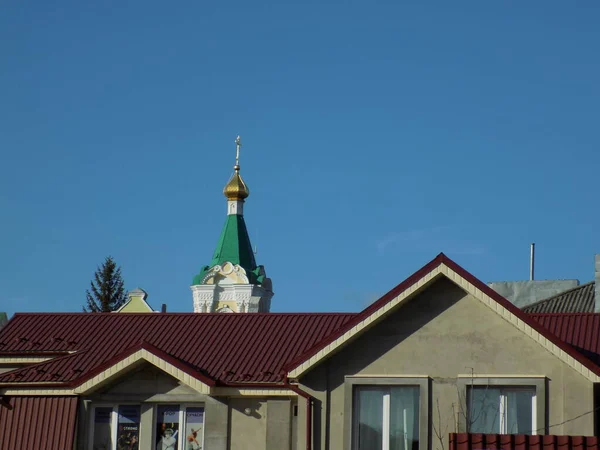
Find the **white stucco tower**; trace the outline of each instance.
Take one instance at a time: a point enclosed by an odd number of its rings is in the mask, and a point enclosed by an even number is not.
[[[233,174],[223,191],[227,201],[227,217],[210,265],[203,267],[198,275],[194,277],[191,288],[193,295],[194,312],[202,313],[211,312],[269,312],[271,299],[273,295],[271,280],[267,277],[263,266],[257,265],[243,215],[244,200],[249,196],[249,191],[240,174],[239,157],[241,143],[239,135],[236,140],[236,161]]]

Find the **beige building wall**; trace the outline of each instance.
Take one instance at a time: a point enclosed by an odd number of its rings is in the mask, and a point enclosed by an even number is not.
[[[8,365],[0,365],[0,374],[14,370],[25,366],[23,365],[10,365],[6,364]]]
[[[448,433],[458,431],[457,418],[461,413],[457,384],[458,374],[522,376],[547,376],[547,403],[549,433],[561,435],[593,435],[593,413],[560,425],[554,426],[593,410],[593,384],[561,360],[481,302],[466,293],[448,279],[442,278],[404,305],[387,318],[348,344],[336,354],[319,365],[300,380],[302,386],[316,397],[314,437],[314,449],[342,450],[344,441],[345,376],[427,376],[431,378],[431,408],[430,449],[447,449]],[[299,408],[298,430],[303,430],[306,422],[304,410]],[[305,446],[304,433],[298,432],[297,449]]]
[[[245,398],[230,398],[229,403],[231,416],[230,441],[230,450],[262,449],[266,448],[267,429],[267,403],[263,399]],[[251,412],[246,414],[246,408]]]

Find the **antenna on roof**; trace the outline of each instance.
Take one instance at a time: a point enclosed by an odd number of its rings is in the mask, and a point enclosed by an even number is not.
[[[254,245],[254,247],[253,251],[254,255],[257,255],[258,251],[257,250],[257,245]]]
[[[534,281],[534,274],[535,254],[535,243],[531,243],[530,252],[530,281]]]

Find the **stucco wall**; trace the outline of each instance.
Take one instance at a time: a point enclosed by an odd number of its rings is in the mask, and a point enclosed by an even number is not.
[[[230,450],[264,449],[266,447],[267,413],[267,404],[264,400],[249,398],[231,398],[229,402],[231,427],[230,438]],[[244,412],[247,407],[251,410],[249,415]]]
[[[162,371],[151,364],[147,363],[143,363],[139,368],[135,369],[130,373],[123,376],[117,381],[111,383],[97,392],[100,394],[109,395],[119,398],[123,398],[123,396],[145,396],[170,395],[198,394],[195,390]]]
[[[371,376],[375,375],[402,376],[425,375],[431,377],[431,412],[433,428],[430,433],[430,449],[447,448],[447,433],[456,430],[456,419],[452,411],[458,409],[457,374],[491,375],[541,375],[548,378],[547,402],[549,414],[547,425],[559,424],[593,409],[593,384],[486,306],[467,294],[444,277],[401,307],[389,317],[349,344],[345,348],[302,378],[301,384],[316,396],[315,417],[319,422],[315,428],[314,449],[342,450],[344,439],[344,377],[348,375]],[[550,428],[550,434],[593,435],[593,414],[588,414],[578,419]],[[305,425],[304,412],[301,408],[298,420],[299,429]],[[304,447],[304,435],[298,434],[298,448]],[[444,438],[438,441],[434,430],[441,431]]]

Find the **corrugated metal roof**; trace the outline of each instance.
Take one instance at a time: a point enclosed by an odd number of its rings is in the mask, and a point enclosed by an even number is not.
[[[0,449],[73,450],[77,409],[77,397],[43,397],[29,396],[5,399],[11,407],[0,406]]]
[[[600,365],[600,314],[589,313],[585,314],[574,313],[572,314],[531,314],[531,317],[552,333],[584,355],[593,362]]]
[[[522,434],[516,435],[450,433],[449,440],[449,450],[473,450],[477,449],[496,450],[600,450],[600,442],[598,437],[582,436],[535,435],[526,435]]]
[[[254,314],[237,314],[159,313],[155,314],[71,313],[29,313],[15,315],[0,333],[0,352],[24,354],[54,351],[71,351],[75,353],[32,366],[0,375],[0,382],[70,382],[83,376],[89,371],[131,348],[145,342],[189,365],[212,379],[227,382],[274,382],[282,380],[284,364],[291,360],[345,324],[354,314]]]
[[[568,290],[554,296],[539,301],[523,308],[523,311],[529,313],[590,313],[594,312],[595,291],[595,283],[593,281]]]

